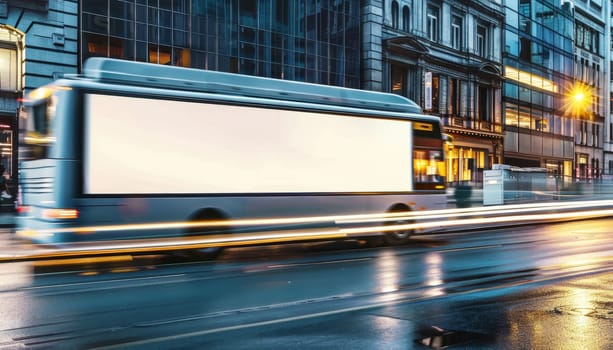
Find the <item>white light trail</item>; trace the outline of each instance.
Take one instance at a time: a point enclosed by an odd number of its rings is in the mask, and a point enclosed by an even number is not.
[[[214,247],[225,247],[316,240],[328,240],[351,239],[398,230],[408,230],[473,225],[483,225],[514,222],[543,222],[555,220],[613,216],[613,208],[584,210],[551,213],[539,211],[548,210],[593,207],[613,204],[613,201],[593,201],[587,202],[556,204],[537,204],[525,206],[501,206],[495,209],[473,208],[459,210],[453,209],[430,211],[426,214],[411,212],[413,220],[432,219],[446,213],[445,218],[453,214],[460,218],[462,213],[475,212],[481,215],[485,212],[491,216],[416,222],[394,225],[384,224],[390,215],[396,220],[404,217],[394,214],[369,214],[365,215],[293,218],[262,219],[248,220],[221,221],[213,224],[226,226],[231,225],[235,226],[289,223],[338,222],[342,220],[356,220],[360,218],[368,222],[377,217],[383,224],[374,226],[312,228],[244,233],[229,233],[225,234],[136,240],[124,240],[68,244],[61,248],[30,251],[23,254],[16,253],[12,255],[0,256],[0,262],[19,260],[52,258],[76,256],[86,254],[101,255],[106,254],[156,252],[169,250],[200,249]],[[115,230],[180,227],[191,227],[192,223],[170,223],[172,224],[121,225],[79,228],[79,230],[90,230],[96,232],[103,230]],[[492,216],[495,214],[526,211],[530,206],[532,214]],[[210,222],[196,223],[196,225],[210,226]],[[74,232],[75,228],[64,230]],[[406,217],[408,213],[401,213]],[[56,230],[47,232],[59,232]]]
[[[437,210],[366,214],[325,216],[282,218],[246,219],[213,221],[190,221],[135,224],[90,226],[37,230],[35,234],[74,233],[87,234],[99,232],[141,230],[168,229],[185,229],[199,227],[236,227],[292,224],[329,223],[341,224],[394,221],[410,219],[415,221],[420,220],[477,215],[496,215],[512,213],[527,212],[538,210],[543,211],[561,209],[613,206],[613,200],[601,200],[597,201],[583,201],[556,203],[542,203],[478,207],[459,209],[441,209]],[[431,224],[424,227],[433,227]]]

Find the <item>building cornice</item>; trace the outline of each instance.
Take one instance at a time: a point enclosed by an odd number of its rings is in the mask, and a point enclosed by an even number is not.
[[[444,128],[446,133],[453,133],[473,136],[484,137],[494,139],[503,139],[504,135],[501,133],[489,132],[471,129],[453,127],[445,126]]]
[[[414,57],[421,57],[430,55],[430,50],[428,46],[423,44],[417,37],[410,35],[400,36],[384,39],[384,44],[389,50],[396,51],[409,54]]]
[[[458,2],[464,4],[470,13],[484,15],[492,18],[501,23],[505,21],[505,14],[502,5],[497,3],[493,1],[467,0],[461,0]]]

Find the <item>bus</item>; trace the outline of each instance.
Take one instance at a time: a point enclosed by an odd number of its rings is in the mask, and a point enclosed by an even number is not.
[[[422,114],[419,105],[399,95],[228,73],[104,58],[91,58],[85,63],[82,74],[65,77],[30,92],[24,100],[20,115],[19,176],[17,235],[37,244],[60,246],[68,242],[179,237],[212,234],[231,234],[249,231],[249,225],[234,226],[236,221],[402,212],[443,208],[446,204],[444,153],[444,141],[439,118]],[[378,235],[383,244],[396,245],[407,243],[414,230],[392,230]],[[218,226],[163,224],[214,222],[228,223]]]

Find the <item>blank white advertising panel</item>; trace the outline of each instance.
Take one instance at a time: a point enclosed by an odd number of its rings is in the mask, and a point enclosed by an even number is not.
[[[90,94],[86,98],[86,123],[84,157],[84,189],[86,194],[110,194],[267,193],[410,191],[412,184],[411,124],[406,121],[357,117],[320,113],[216,104]]]

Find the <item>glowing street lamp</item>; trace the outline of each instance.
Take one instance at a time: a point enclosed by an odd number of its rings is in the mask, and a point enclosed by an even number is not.
[[[581,103],[585,101],[585,94],[582,92],[578,92],[573,96],[575,103]]]
[[[593,100],[593,95],[590,87],[584,84],[578,83],[580,84],[576,84],[567,92],[564,107],[564,114],[567,116],[582,118],[584,118],[591,115],[590,110]]]

